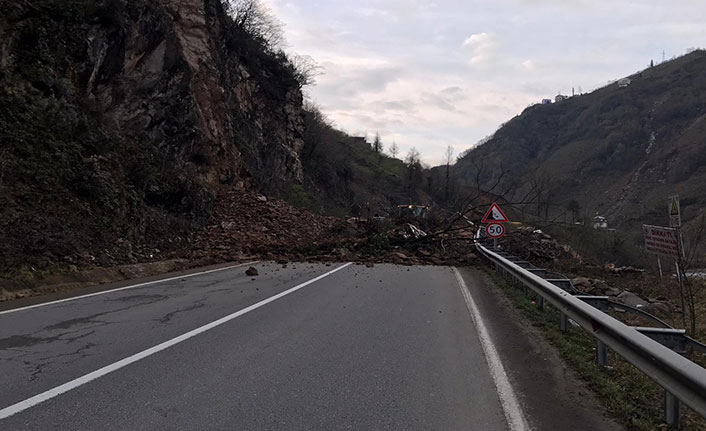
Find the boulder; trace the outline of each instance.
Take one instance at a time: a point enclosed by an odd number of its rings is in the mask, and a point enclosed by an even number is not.
[[[605,292],[612,288],[608,284],[601,280],[594,280],[594,285],[595,289],[601,292]]]
[[[332,254],[333,254],[341,258],[347,258],[350,254],[349,250],[345,248],[341,247],[333,250]]]
[[[617,296],[617,300],[627,305],[638,308],[646,307],[649,303],[635,294],[628,291],[624,291]]]
[[[259,273],[256,268],[255,268],[251,266],[245,272],[247,276],[258,276],[259,274]]]
[[[664,302],[653,302],[642,308],[645,311],[656,316],[667,316],[670,314],[671,308],[668,303]]]
[[[611,287],[610,287],[604,291],[603,294],[603,295],[608,296],[617,296],[621,294],[622,292],[622,290],[617,288]]]
[[[444,261],[441,259],[433,256],[427,259],[432,262],[435,265],[440,266],[444,265]]]
[[[572,284],[576,287],[582,290],[587,290],[582,288],[587,288],[591,287],[591,283],[589,279],[584,277],[579,277],[571,280]]]

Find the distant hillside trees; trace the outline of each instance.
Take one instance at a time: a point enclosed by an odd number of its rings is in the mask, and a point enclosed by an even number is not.
[[[321,67],[311,56],[294,54],[287,56],[289,63],[294,70],[295,78],[301,87],[316,85],[316,77],[321,74]]]
[[[332,126],[326,117],[321,111],[319,106],[315,103],[309,100],[305,101],[303,106],[304,112],[304,119],[305,125],[304,140],[307,145],[305,146],[306,156],[311,157],[317,150],[323,141],[326,134],[331,130]]]
[[[257,44],[258,44],[292,75],[292,77],[301,88],[315,83],[315,77],[320,74],[320,66],[314,61],[312,57],[293,54],[288,55],[281,49],[285,42],[282,22],[278,19],[272,11],[259,0],[221,0],[236,29],[243,31]]]
[[[571,200],[567,205],[567,211],[571,212],[572,220],[572,224],[574,224],[578,218],[581,210],[581,207],[577,200]]]
[[[383,149],[383,144],[379,133],[376,133],[373,143],[373,150],[378,154],[382,153]]]
[[[399,148],[395,142],[393,140],[393,142],[389,150],[392,157],[393,158],[397,158],[397,156],[399,153]]]
[[[270,9],[262,4],[259,0],[228,0],[223,2],[226,9],[236,25],[244,30],[254,38],[259,40],[265,46],[273,51],[278,49],[284,41],[283,25]]]
[[[422,187],[423,181],[423,168],[421,164],[421,156],[419,152],[416,148],[412,147],[409,151],[405,159],[405,163],[407,167],[408,179],[408,187],[411,189],[418,188]]]
[[[450,144],[445,151],[445,160],[446,164],[445,175],[445,179],[444,196],[445,202],[449,202],[450,198],[450,167],[454,151]]]
[[[304,145],[300,155],[304,173],[303,193],[293,185],[290,190],[284,190],[281,196],[296,203],[308,202],[306,207],[318,212],[340,216],[367,214],[367,207],[374,214],[393,214],[395,206],[402,202],[421,201],[425,200],[415,198],[417,190],[408,185],[409,168],[402,160],[389,157],[382,152],[383,148],[379,146],[380,152],[376,152],[373,147],[374,140],[369,144],[365,139],[352,137],[334,127],[315,103],[308,101],[304,105],[305,132],[303,137]],[[422,170],[418,152],[413,155],[414,160],[412,170],[419,170],[411,175],[417,185],[422,183]]]

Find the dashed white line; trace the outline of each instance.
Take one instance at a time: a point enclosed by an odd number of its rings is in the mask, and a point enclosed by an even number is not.
[[[525,417],[517,397],[510,383],[507,375],[477,306],[471,295],[469,290],[458,269],[454,267],[453,270],[474,323],[494,382],[500,399],[501,404],[508,426],[511,431],[530,431],[531,429]]]
[[[5,419],[20,412],[92,381],[166,349],[228,322],[247,313],[288,295],[351,265],[353,263],[347,263],[332,270],[266,299],[205,325],[150,348],[99,369],[47,391],[0,410],[0,419]]]
[[[257,263],[259,261],[252,261],[215,269],[203,271],[195,273],[172,277],[153,281],[136,284],[108,290],[82,295],[58,300],[50,301],[33,305],[2,311],[0,311],[0,315],[12,313],[56,304],[62,303],[95,296],[131,289],[145,286],[155,284],[202,275],[210,273],[222,271],[240,267]]]

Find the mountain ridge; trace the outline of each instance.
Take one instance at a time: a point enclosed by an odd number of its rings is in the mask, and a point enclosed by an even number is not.
[[[527,107],[520,115],[508,121],[485,143],[467,152],[454,167],[454,174],[467,184],[481,171],[482,184],[489,184],[502,173],[506,173],[505,184],[516,184],[516,190],[525,191],[543,182],[552,205],[550,213],[555,216],[565,211],[570,201],[576,200],[584,210],[584,218],[598,214],[608,217],[611,226],[634,232],[644,223],[666,224],[667,196],[681,195],[684,219],[693,219],[706,202],[706,51],[696,52],[631,75],[631,84],[623,89],[616,82],[592,92],[557,103]]]

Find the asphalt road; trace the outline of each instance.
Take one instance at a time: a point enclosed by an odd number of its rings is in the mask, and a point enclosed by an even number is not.
[[[473,274],[465,276],[469,291],[480,301],[474,316],[453,268],[303,264],[280,265],[261,263],[258,277],[247,277],[242,266],[15,311],[0,311],[0,430],[484,430],[529,429],[524,420],[537,429],[550,429],[558,416],[555,398],[567,398],[566,393],[542,390],[536,398],[527,387],[541,382],[516,377],[531,368],[519,358],[505,362],[508,376],[503,387],[503,345],[523,346],[514,339],[495,339],[513,327],[494,329],[494,319],[507,323],[507,313],[489,313],[486,285]],[[617,429],[589,409],[572,409],[568,402],[560,427],[591,424],[592,429]],[[487,342],[501,353],[493,361]],[[546,386],[553,378],[534,372]],[[513,401],[520,408],[512,413]],[[477,325],[479,317],[489,322]],[[513,423],[513,414],[523,418]]]

